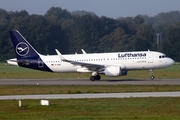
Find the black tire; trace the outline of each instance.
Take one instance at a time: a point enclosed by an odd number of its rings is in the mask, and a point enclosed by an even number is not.
[[[150,76],[150,79],[153,80],[154,80],[155,77],[154,76]]]
[[[95,78],[96,80],[100,80],[101,78],[101,76],[100,75],[96,75]]]
[[[95,76],[91,76],[90,79],[91,81],[95,81]]]

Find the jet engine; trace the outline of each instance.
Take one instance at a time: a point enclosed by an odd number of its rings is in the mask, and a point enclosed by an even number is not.
[[[105,68],[104,73],[106,76],[120,76],[127,75],[127,71],[125,70],[121,70],[121,67],[117,66],[109,66]]]

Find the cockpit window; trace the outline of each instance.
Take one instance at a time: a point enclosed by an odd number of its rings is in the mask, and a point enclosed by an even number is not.
[[[165,55],[160,55],[159,58],[167,58],[167,56]]]

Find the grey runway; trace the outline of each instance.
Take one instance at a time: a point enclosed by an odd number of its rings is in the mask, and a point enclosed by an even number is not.
[[[93,98],[127,98],[134,97],[132,98],[143,97],[180,97],[180,92],[139,92],[137,93],[103,93],[87,94],[54,94],[38,95],[12,95],[4,96],[0,96],[0,100],[15,100],[32,99],[76,99]]]
[[[106,79],[98,81],[91,81],[88,79],[0,79],[0,85],[120,85],[124,84],[137,85],[180,85],[180,79],[157,79],[153,80],[145,79]]]

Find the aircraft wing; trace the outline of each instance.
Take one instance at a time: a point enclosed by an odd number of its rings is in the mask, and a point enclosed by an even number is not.
[[[85,67],[89,70],[94,71],[101,71],[105,69],[102,69],[106,66],[99,64],[87,63],[79,62],[71,61],[67,60],[69,61],[65,61],[68,62],[74,65],[78,65],[84,67]]]
[[[100,71],[104,70],[105,66],[106,65],[100,64],[88,63],[82,62],[78,62],[65,59],[63,55],[56,49],[55,50],[56,52],[62,61],[67,62],[68,62],[74,65],[78,65],[84,67],[85,67],[89,70],[96,71]]]

